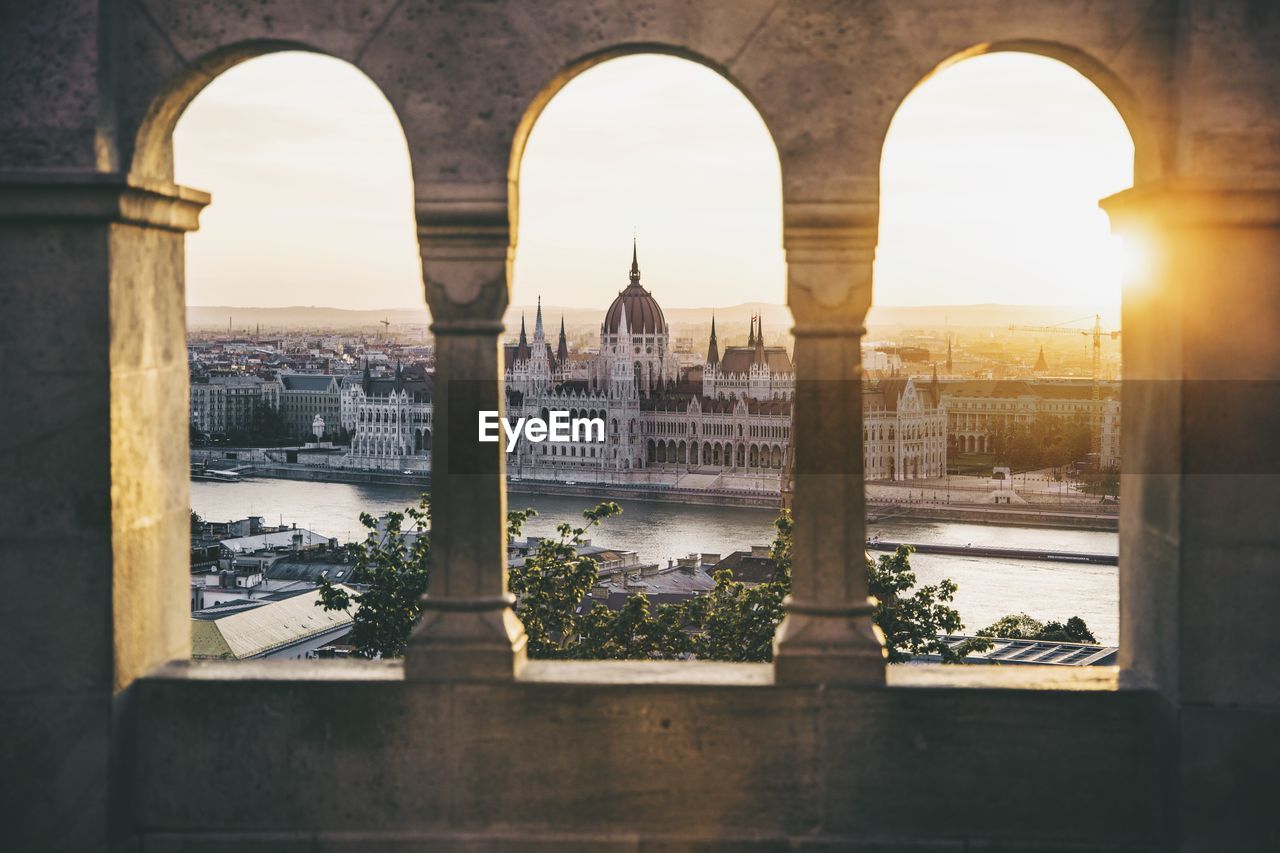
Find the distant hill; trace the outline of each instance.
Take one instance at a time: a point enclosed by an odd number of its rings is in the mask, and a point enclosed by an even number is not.
[[[204,306],[187,306],[187,323],[189,328],[212,329],[227,328],[229,322],[234,329],[241,330],[259,325],[267,328],[346,329],[381,326],[381,321],[385,319],[395,325],[422,325],[429,322],[429,315],[425,308],[418,310],[396,309],[353,310],[314,306],[297,306],[266,308],[258,307]]]
[[[190,328],[211,329],[231,327],[240,330],[261,326],[268,329],[295,328],[320,329],[379,329],[384,318],[395,327],[420,326],[431,322],[426,309],[379,309],[355,310],[313,306],[298,306],[267,308],[220,306],[188,306],[187,321]],[[1092,315],[1096,310],[1088,306],[1055,306],[983,304],[940,306],[877,306],[872,308],[868,321],[870,327],[1003,327],[1011,324],[1052,325]],[[793,320],[785,306],[756,302],[716,308],[664,308],[665,317],[672,326],[706,324],[714,311],[718,326],[729,328],[747,325],[752,314],[760,313],[766,327],[790,326]],[[596,326],[601,322],[604,309],[543,305],[544,321],[550,329],[558,327],[562,315],[569,327]],[[517,328],[522,312],[531,325],[537,306],[519,305],[508,309],[506,320],[509,328]],[[1104,323],[1111,325],[1116,321],[1104,315]],[[1087,320],[1073,325],[1088,326]]]

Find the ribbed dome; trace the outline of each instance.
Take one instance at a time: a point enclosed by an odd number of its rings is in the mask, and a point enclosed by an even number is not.
[[[633,244],[633,259],[629,276],[630,283],[615,299],[606,313],[602,330],[606,334],[618,334],[621,326],[623,313],[625,311],[627,331],[631,334],[666,334],[668,330],[662,310],[655,299],[640,283],[640,272],[635,248]]]
[[[667,327],[663,313],[657,302],[649,292],[637,283],[632,283],[615,298],[607,312],[604,321],[604,331],[608,334],[618,334],[624,309],[625,310],[628,330],[631,334],[667,334]]]

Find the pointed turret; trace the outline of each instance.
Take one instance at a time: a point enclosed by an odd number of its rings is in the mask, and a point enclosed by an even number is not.
[[[1044,354],[1043,345],[1041,345],[1039,351],[1038,359],[1034,367],[1034,372],[1044,372],[1048,369]]]
[[[620,312],[620,317],[617,329],[617,334],[621,336],[629,336],[630,332],[627,316],[627,312],[625,309]]]
[[[755,315],[752,315],[750,319],[749,336],[747,344],[748,348],[754,348],[755,342]]]
[[[563,369],[567,366],[569,357],[567,345],[567,340],[563,316],[562,315],[560,327],[556,360],[559,367]]]
[[[633,257],[629,275],[629,279],[632,284],[638,285],[640,282],[640,270],[638,264],[638,256],[636,239],[633,236]]]
[[[953,371],[952,346],[952,339],[950,335],[948,335],[947,346],[947,350],[946,369],[949,374]]]
[[[539,295],[537,302],[537,307],[535,323],[534,339],[535,343],[543,341],[544,337],[543,321],[541,307],[541,298]]]
[[[708,365],[714,366],[718,366],[720,362],[714,315],[713,313],[708,351],[706,360]]]
[[[756,329],[753,359],[754,363],[758,365],[764,365],[766,361],[763,339],[762,320],[759,314],[755,318]]]
[[[530,351],[526,331],[525,317],[522,315],[521,329],[515,359],[517,361],[527,361],[530,357]]]

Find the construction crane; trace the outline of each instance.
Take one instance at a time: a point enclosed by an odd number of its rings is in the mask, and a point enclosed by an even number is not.
[[[1008,330],[1029,332],[1059,334],[1078,334],[1092,337],[1091,379],[1092,383],[1092,421],[1091,438],[1092,450],[1101,461],[1101,425],[1102,415],[1100,401],[1101,357],[1101,344],[1104,336],[1114,340],[1118,339],[1121,334],[1120,330],[1103,331],[1100,314],[1095,314],[1093,329],[1066,328],[1067,324],[1087,320],[1088,317],[1077,318],[1054,326],[1042,326],[1010,325]]]
[[[389,340],[389,331],[390,323],[389,319],[385,318],[379,322],[384,326],[384,341]]]

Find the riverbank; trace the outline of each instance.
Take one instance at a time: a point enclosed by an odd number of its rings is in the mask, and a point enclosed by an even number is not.
[[[1044,622],[1081,615],[1101,641],[1113,645],[1118,633],[1118,570],[1114,565],[1011,558],[1007,555],[924,553],[919,545],[969,545],[993,548],[1103,554],[1118,554],[1118,535],[1113,531],[1049,527],[1041,516],[1026,524],[991,524],[986,517],[961,522],[913,519],[922,507],[913,512],[868,523],[868,534],[884,541],[916,543],[918,549],[910,561],[920,586],[951,580],[959,585],[954,604],[968,628],[978,629],[1009,613],[1025,612]],[[565,522],[582,522],[582,511],[603,497],[616,497],[624,512],[586,534],[598,545],[636,552],[643,562],[663,565],[692,553],[727,554],[772,542],[776,508],[699,505],[633,499],[632,495],[559,496],[532,489],[510,495],[509,506],[538,512],[525,524],[524,535],[557,536],[556,527]],[[359,521],[362,512],[377,516],[413,505],[423,488],[422,477],[414,484],[389,472],[377,476],[393,484],[322,482],[287,478],[249,477],[239,482],[192,482],[191,507],[207,520],[226,521],[259,514],[272,524],[293,524],[345,542],[362,540],[366,532]],[[870,515],[884,514],[886,507],[871,506]]]
[[[1118,555],[1086,552],[1071,552],[1056,550],[997,547],[981,545],[910,543],[874,539],[868,541],[867,546],[870,550],[893,552],[905,544],[916,553],[971,557],[989,557],[1046,562],[1085,563],[1100,565],[1118,565]]]
[[[1111,513],[1090,513],[1026,507],[1013,508],[997,508],[987,505],[927,504],[909,504],[869,501],[867,505],[868,523],[875,523],[888,520],[941,521],[1020,527],[1042,527],[1107,532],[1118,531],[1118,515]]]
[[[951,521],[993,525],[1046,527],[1098,531],[1118,530],[1118,517],[1113,513],[1080,512],[1041,505],[1004,506],[898,502],[868,500],[868,520],[875,523],[889,518],[922,521]],[[508,493],[512,495],[549,495],[597,500],[608,498],[655,503],[776,509],[780,503],[778,495],[766,492],[750,492],[743,490],[694,490],[644,484],[598,483],[567,484],[560,481],[508,480]],[[265,464],[258,462],[245,466],[244,473],[253,476],[310,482],[397,486],[430,491],[430,474],[422,472],[371,471],[307,465]]]

